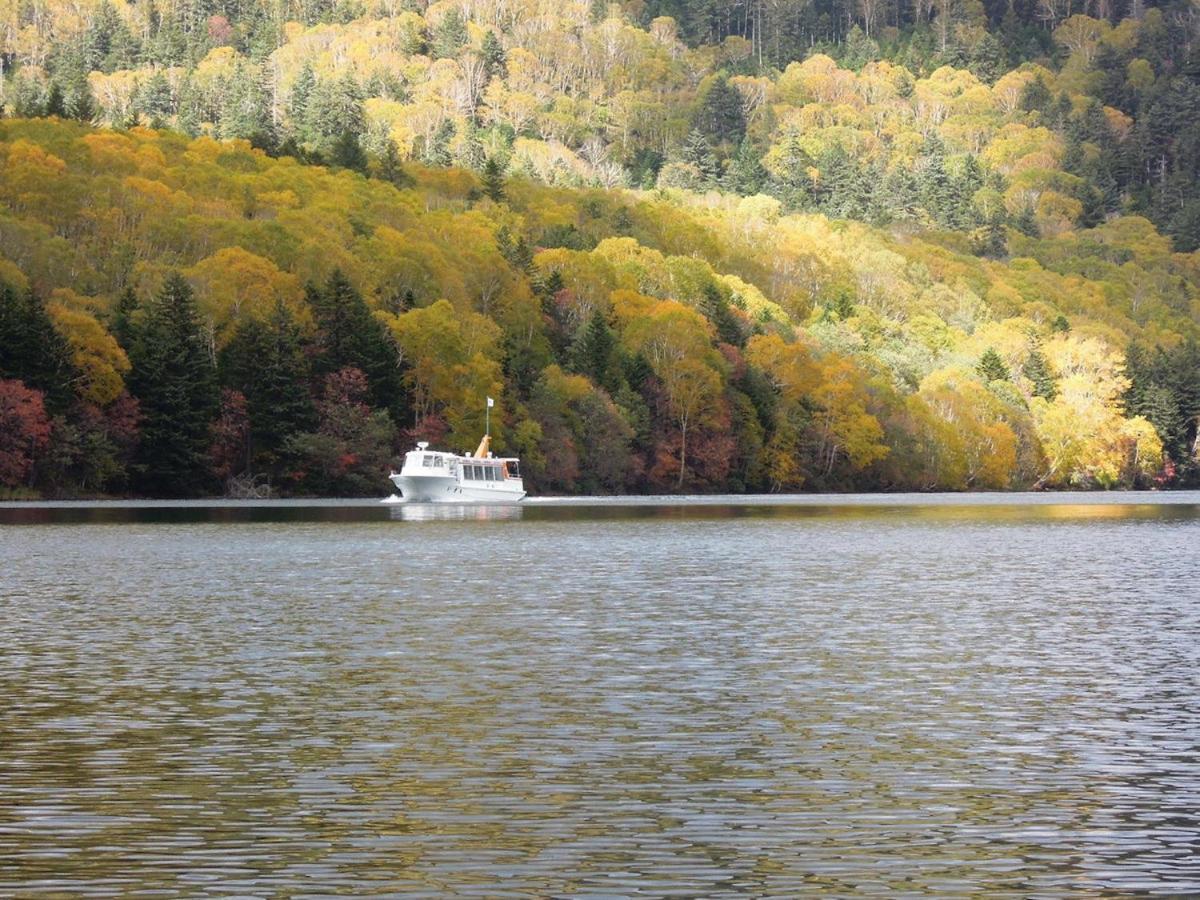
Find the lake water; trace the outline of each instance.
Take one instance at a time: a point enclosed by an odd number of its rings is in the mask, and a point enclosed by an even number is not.
[[[73,504],[0,506],[0,895],[400,894],[489,896],[966,895],[1053,896],[1200,891],[1200,494],[816,498],[532,504],[509,510],[357,504]]]

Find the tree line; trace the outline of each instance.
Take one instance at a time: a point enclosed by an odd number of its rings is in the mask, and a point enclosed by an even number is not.
[[[403,182],[270,157],[249,145],[144,129],[101,131],[59,120],[0,121],[0,377],[4,420],[1,477],[7,490],[45,494],[378,494],[399,454],[419,439],[460,451],[474,447],[483,428],[483,397],[499,398],[495,448],[521,456],[532,490],[544,492],[943,489],[1187,484],[1196,478],[1198,259],[1177,252],[1146,218],[1123,217],[1049,236],[998,226],[1009,254],[991,257],[936,230],[924,236],[789,210],[776,198],[553,188],[488,167],[484,174],[406,164]]]
[[[1186,2],[1067,6],[1050,0],[1003,4],[941,0],[911,4],[871,0],[767,3],[670,0],[622,4],[574,1],[547,11],[532,3],[328,3],[119,5],[104,0],[67,7],[15,4],[1,10],[4,52],[0,56],[0,108],[17,117],[49,115],[125,128],[138,124],[248,141],[271,154],[402,178],[405,161],[482,170],[485,165],[563,186],[627,186],[776,196],[790,211],[813,211],[880,224],[907,222],[969,232],[979,254],[1004,255],[1003,227],[1039,234],[1092,225],[1121,213],[1147,216],[1186,253],[1200,245],[1200,125],[1200,20]]]

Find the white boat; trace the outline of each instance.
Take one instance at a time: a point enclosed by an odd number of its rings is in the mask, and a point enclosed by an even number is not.
[[[458,455],[447,452],[430,450],[427,442],[419,442],[416,449],[407,453],[401,471],[390,475],[391,480],[406,502],[511,504],[520,501],[525,495],[518,458],[495,458],[489,450],[491,436],[485,435],[474,455]]]

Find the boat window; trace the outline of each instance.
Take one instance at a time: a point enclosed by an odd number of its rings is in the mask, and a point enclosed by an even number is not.
[[[486,479],[488,481],[496,481],[496,472],[495,467],[490,465],[485,467]]]
[[[474,480],[474,476],[473,467],[469,465],[463,465],[462,469],[464,480]]]
[[[515,460],[511,460],[506,463],[506,471],[507,477],[514,478],[520,478],[519,462]]]
[[[425,455],[423,459],[423,467],[433,467],[433,457],[430,455]]]
[[[435,456],[433,464],[435,468],[442,468],[444,460],[441,456]]]
[[[484,474],[483,467],[478,465],[472,467],[474,471],[475,480],[483,481],[485,477]]]

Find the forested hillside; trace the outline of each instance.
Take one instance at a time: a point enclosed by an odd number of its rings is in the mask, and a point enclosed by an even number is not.
[[[0,490],[51,494],[220,492],[381,493],[389,461],[416,438],[462,450],[478,441],[485,395],[499,398],[496,449],[521,455],[535,491],[935,489],[1185,484],[1197,478],[1200,284],[1200,14],[1194,6],[932,3],[501,2],[136,3],[0,4],[0,341]]]

